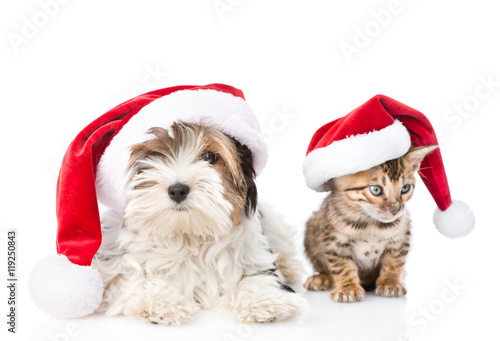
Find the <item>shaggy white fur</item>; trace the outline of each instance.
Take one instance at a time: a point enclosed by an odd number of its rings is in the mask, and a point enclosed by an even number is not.
[[[271,245],[262,232],[262,226],[258,214],[244,219],[240,226],[233,227],[228,234],[216,241],[212,238],[179,233],[173,235],[166,239],[154,241],[144,234],[131,232],[120,224],[110,226],[119,219],[119,215],[112,210],[103,215],[103,244],[93,264],[100,272],[106,287],[102,304],[99,310],[109,315],[123,314],[145,319],[153,323],[166,324],[178,324],[192,320],[200,309],[215,309],[225,314],[233,315],[238,322],[269,322],[299,315],[305,310],[305,300],[300,295],[283,290],[280,279],[267,271],[274,268],[276,263],[286,279],[295,281],[302,277],[302,266],[300,261],[291,257],[294,248],[293,240],[280,241],[279,245]],[[274,241],[278,240],[278,236],[291,236],[290,232],[282,229],[285,225],[266,226],[266,230]],[[128,252],[117,255],[118,247],[112,241],[119,230],[120,249],[126,248]],[[286,244],[289,248],[282,254],[270,253],[269,249],[278,250]],[[266,214],[270,213],[267,206]]]
[[[112,210],[102,215],[103,243],[92,265],[101,273],[105,288],[103,302],[99,310],[111,315],[124,314],[160,324],[179,324],[192,320],[200,309],[212,309],[230,314],[241,322],[267,322],[284,319],[301,314],[305,307],[305,300],[282,283],[276,268],[277,264],[287,280],[293,281],[300,278],[302,269],[299,261],[293,258],[294,252],[293,229],[274,214],[269,206],[259,207],[254,213],[244,214],[239,225],[234,226],[232,218],[233,206],[224,196],[225,188],[221,177],[215,167],[200,158],[200,143],[204,142],[202,136],[184,142],[174,156],[166,159],[148,158],[139,161],[144,168],[132,178],[124,216]],[[186,199],[179,203],[169,198],[166,188],[175,183],[184,183],[191,189]],[[263,212],[262,220],[259,211]]]
[[[263,233],[267,238],[273,252],[279,254],[276,263],[280,272],[287,283],[302,283],[305,270],[301,261],[296,258],[296,249],[295,245],[296,229],[292,226],[286,223],[285,217],[280,214],[269,204],[261,201],[258,208],[261,218]]]

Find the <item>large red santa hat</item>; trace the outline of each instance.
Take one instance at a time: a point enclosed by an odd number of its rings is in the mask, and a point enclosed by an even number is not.
[[[303,167],[303,171],[307,186],[316,191],[327,191],[326,182],[333,178],[366,170],[390,160],[398,158],[406,154],[412,145],[417,146],[426,146],[438,144],[437,138],[431,124],[425,115],[418,111],[386,96],[377,95],[345,116],[326,124],[316,131],[309,145]],[[468,206],[460,201],[452,201],[440,150],[436,149],[425,157],[421,164],[419,174],[438,206],[434,215],[434,222],[439,231],[446,236],[453,238],[463,237],[473,229],[475,222],[474,215]]]
[[[58,221],[57,240],[57,255],[46,258],[35,266],[30,277],[29,289],[33,300],[39,308],[54,317],[79,317],[93,313],[102,301],[103,283],[98,272],[90,266],[93,258],[101,244],[101,228],[98,201],[120,213],[124,211],[126,203],[127,169],[131,146],[151,138],[147,131],[152,127],[169,128],[176,120],[191,123],[201,123],[215,127],[247,146],[252,153],[254,169],[258,175],[265,166],[267,159],[267,149],[256,118],[240,90],[224,84],[212,84],[204,86],[179,86],[162,89],[143,94],[115,107],[94,121],[81,131],[69,147],[64,157],[58,179],[56,208]]]

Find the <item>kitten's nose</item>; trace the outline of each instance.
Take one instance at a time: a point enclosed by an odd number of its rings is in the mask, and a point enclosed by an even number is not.
[[[401,203],[397,201],[395,202],[393,202],[389,207],[389,211],[394,215],[395,215],[399,213],[402,207]]]
[[[400,212],[400,208],[390,208],[390,209],[389,211],[393,214],[391,215],[395,215]]]
[[[401,204],[396,205],[392,206],[389,209],[390,212],[394,215],[398,214],[401,210]]]
[[[169,186],[168,191],[169,197],[173,200],[178,203],[180,203],[184,200],[185,200],[190,190],[189,186],[185,184],[180,183],[176,183],[176,184]]]

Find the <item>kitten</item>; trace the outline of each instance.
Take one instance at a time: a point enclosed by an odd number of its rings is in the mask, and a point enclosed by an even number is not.
[[[329,295],[332,300],[340,302],[358,302],[364,300],[365,290],[375,285],[375,294],[385,297],[399,297],[407,294],[402,280],[403,270],[410,245],[410,216],[404,205],[412,196],[415,184],[414,174],[419,168],[424,157],[435,149],[437,145],[420,147],[412,147],[406,155],[364,171],[331,179],[328,184],[332,191],[324,200],[320,209],[314,213],[307,223],[304,243],[307,256],[318,273],[309,277],[304,285],[307,290],[324,290],[333,289]]]

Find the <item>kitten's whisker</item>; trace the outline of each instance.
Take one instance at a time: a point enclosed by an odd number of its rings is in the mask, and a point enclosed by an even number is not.
[[[428,180],[427,176],[420,174],[420,177],[424,180],[428,181],[429,183],[429,178]]]

